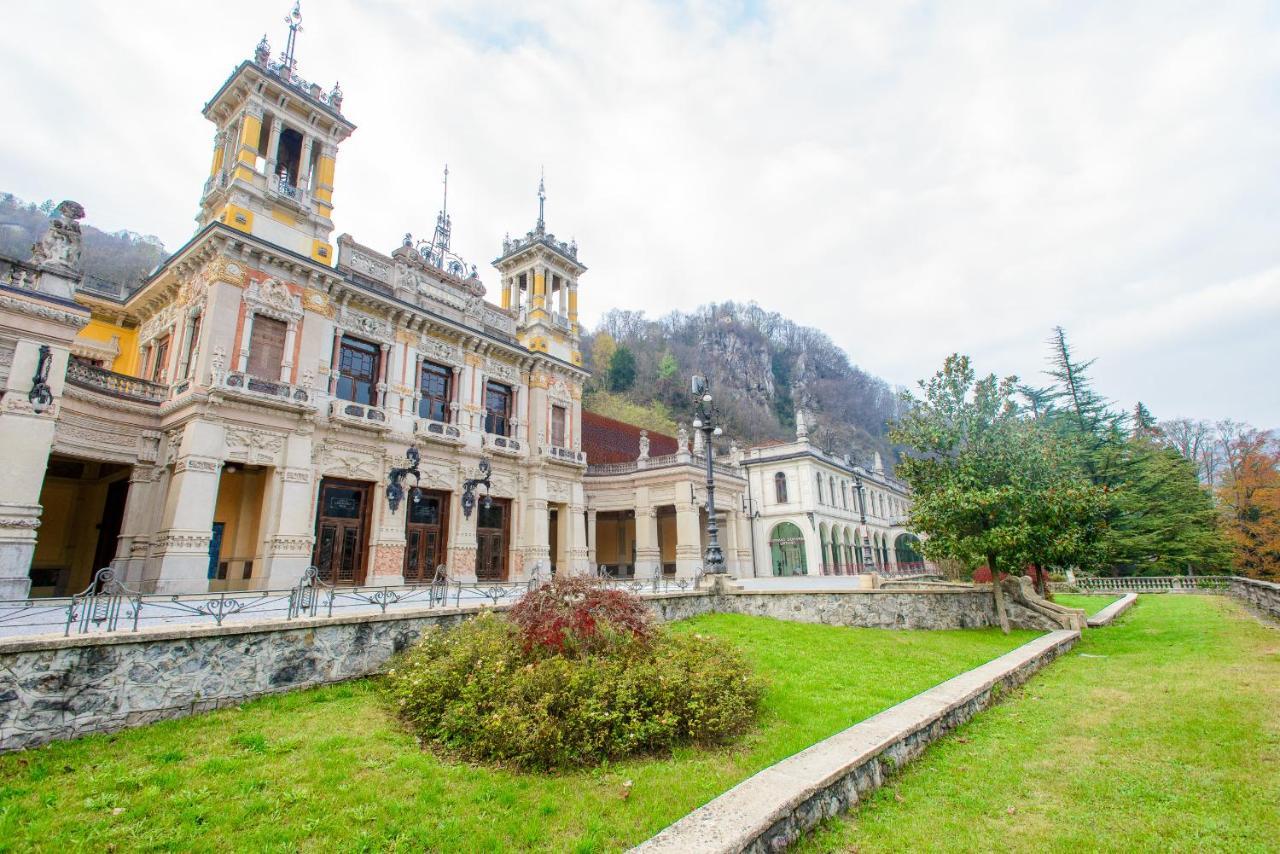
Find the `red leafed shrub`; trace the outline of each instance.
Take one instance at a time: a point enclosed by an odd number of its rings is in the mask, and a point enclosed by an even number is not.
[[[592,577],[560,575],[544,586],[524,596],[509,612],[508,618],[518,627],[525,652],[541,651],[562,655],[588,654],[609,647],[612,641],[622,638],[646,641],[652,636],[653,628],[650,614],[638,597],[625,591],[608,588]]]

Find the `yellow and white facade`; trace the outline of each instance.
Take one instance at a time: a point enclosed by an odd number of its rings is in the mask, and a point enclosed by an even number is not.
[[[588,571],[581,421],[582,370],[577,319],[578,249],[555,241],[540,220],[526,241],[508,242],[497,265],[504,279],[500,304],[490,303],[476,274],[410,242],[384,253],[332,232],[337,156],[356,126],[342,114],[342,95],[298,79],[292,61],[273,62],[264,39],[253,59],[239,65],[203,109],[216,131],[209,173],[200,196],[197,232],[132,294],[86,289],[75,264],[0,260],[0,473],[7,487],[0,509],[0,599],[79,592],[109,563],[128,586],[148,592],[189,593],[223,589],[280,589],[294,585],[311,564],[332,584],[392,584],[430,580],[440,564],[456,579],[526,580],[535,570]],[[388,472],[405,464],[410,446],[420,453],[418,490],[398,503],[388,500]],[[482,458],[492,466],[491,481],[471,515],[462,512],[463,482],[477,475]],[[39,368],[48,374],[49,405],[30,404]],[[65,234],[76,219],[63,211],[56,222]],[[524,277],[524,300],[512,289]]]

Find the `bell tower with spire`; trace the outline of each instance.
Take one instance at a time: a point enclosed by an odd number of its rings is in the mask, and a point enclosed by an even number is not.
[[[546,196],[544,175],[538,185],[538,216],[534,228],[523,237],[503,239],[503,254],[493,262],[502,277],[501,304],[503,308],[514,311],[517,317],[517,334],[521,344],[533,351],[543,352],[578,366],[582,364],[578,315],[578,278],[588,269],[578,261],[577,241],[562,242],[546,229],[545,210]]]
[[[335,256],[331,242],[334,181],[338,146],[356,129],[342,114],[342,91],[337,83],[327,91],[297,75],[296,48],[302,27],[300,4],[296,1],[288,17],[286,48],[275,61],[265,34],[255,49],[253,59],[242,62],[203,109],[203,115],[217,126],[211,170],[202,194],[197,222],[202,229],[215,220],[317,261],[332,265]]]

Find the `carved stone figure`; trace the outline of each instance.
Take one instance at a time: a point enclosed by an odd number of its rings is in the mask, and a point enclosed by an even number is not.
[[[214,348],[210,358],[210,385],[215,386],[220,385],[225,375],[226,355],[225,351],[221,345]]]
[[[49,228],[37,243],[33,245],[32,262],[42,269],[65,275],[78,276],[81,272],[82,235],[79,220],[85,217],[84,208],[76,202],[67,200],[59,204],[50,219]]]
[[[649,459],[650,441],[647,430],[640,430],[639,447],[639,459]]]

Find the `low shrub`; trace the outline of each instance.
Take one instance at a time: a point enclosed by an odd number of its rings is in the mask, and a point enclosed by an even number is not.
[[[565,655],[579,655],[606,650],[620,636],[647,641],[652,634],[652,616],[639,598],[628,592],[607,587],[588,576],[563,575],[523,597],[508,613],[508,618],[520,629],[522,642],[527,652],[540,651]]]
[[[585,609],[592,619],[560,625],[565,614],[583,616],[577,599],[553,606],[545,601],[527,610],[522,621],[486,614],[452,629],[428,631],[420,642],[393,661],[384,681],[386,695],[403,721],[426,743],[446,749],[465,759],[504,762],[530,769],[579,766],[640,753],[662,752],[682,743],[725,743],[753,722],[764,688],[739,651],[728,642],[695,634],[676,634],[646,621],[633,632],[605,617],[605,613],[631,613],[630,606],[611,597],[590,598],[605,610]],[[565,630],[531,632],[529,626],[559,626]],[[534,613],[558,615],[553,620],[530,619]]]

